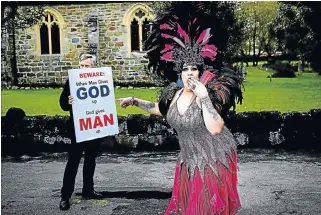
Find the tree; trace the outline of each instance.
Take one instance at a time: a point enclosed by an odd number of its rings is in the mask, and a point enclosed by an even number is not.
[[[12,1],[10,2],[2,2],[1,7],[1,34],[2,40],[7,37],[9,46],[8,48],[9,54],[7,55],[11,56],[10,61],[11,73],[13,84],[17,84],[17,69],[16,60],[15,39],[15,34],[16,30],[20,29],[24,29],[30,27],[40,21],[43,15],[44,11],[44,5],[28,5],[33,3],[27,3],[19,2]],[[1,50],[2,56],[6,56],[6,47],[2,44]],[[20,5],[24,5],[24,7],[19,7]],[[4,64],[5,60],[2,59]],[[8,74],[5,75],[8,77]]]
[[[157,14],[161,14],[164,10],[165,9],[171,6],[172,2],[170,1],[155,1],[151,2],[148,2],[147,4],[149,7],[153,9],[153,13],[157,15]]]
[[[303,66],[305,61],[311,62],[313,69],[321,74],[321,64],[319,54],[321,43],[321,30],[320,24],[315,20],[321,20],[321,6],[320,2],[282,2],[279,13],[272,31],[277,39],[279,47],[287,54],[291,57],[292,56],[299,56],[301,61]]]
[[[321,75],[321,59],[320,55],[321,45],[321,28],[320,23],[316,20],[321,20],[321,3],[319,2],[293,2],[297,7],[302,8],[306,8],[308,9],[304,11],[303,16],[304,21],[306,24],[310,29],[312,33],[307,35],[311,38],[313,38],[310,43],[310,52],[307,53],[306,60],[308,60],[311,64],[312,68]]]
[[[274,1],[274,2],[240,2],[240,8],[237,12],[238,19],[244,23],[245,23],[244,34],[246,38],[242,45],[248,44],[248,50],[249,54],[253,53],[253,66],[257,66],[259,58],[263,51],[266,51],[270,56],[272,53],[273,41],[273,37],[271,37],[269,29],[271,25],[276,17],[279,6],[279,3]]]
[[[308,55],[311,50],[311,46],[313,42],[312,32],[310,28],[305,24],[303,17],[304,12],[308,8],[302,8],[300,9],[295,6],[290,4],[282,3],[276,20],[272,28],[271,32],[275,37],[278,42],[279,48],[285,54],[289,56],[289,62],[293,58],[299,57],[303,64]]]

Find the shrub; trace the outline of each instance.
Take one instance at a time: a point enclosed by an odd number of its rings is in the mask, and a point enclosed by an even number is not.
[[[275,71],[272,77],[296,77],[295,73],[297,70],[297,66],[292,66],[291,64],[287,63],[282,63],[278,61],[269,60],[268,63],[262,65],[263,68],[269,68]]]

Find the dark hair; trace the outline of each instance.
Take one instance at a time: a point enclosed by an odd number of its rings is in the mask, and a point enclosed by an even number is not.
[[[163,89],[159,98],[159,104],[158,102],[159,108],[159,109],[162,115],[165,116],[167,115],[168,110],[173,98],[178,90],[181,89],[175,82],[172,82]]]
[[[234,111],[237,103],[242,104],[243,97],[241,87],[242,83],[241,79],[234,70],[225,65],[218,70],[211,70],[215,75],[215,77],[205,85],[208,91],[211,100],[213,105],[217,112],[221,114],[221,116],[225,119],[227,113],[232,106]],[[171,103],[173,98],[178,90],[181,89],[175,82],[172,82],[162,90],[161,95],[159,99],[159,109],[162,115],[165,116]],[[203,67],[198,67],[201,72]]]

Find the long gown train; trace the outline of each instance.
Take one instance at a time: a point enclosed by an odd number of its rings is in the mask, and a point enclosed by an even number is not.
[[[176,100],[174,104],[170,106],[167,115],[167,122],[177,131],[180,147],[180,152],[175,172],[174,182],[171,201],[164,215],[174,214],[179,215],[235,215],[241,206],[240,200],[237,189],[237,144],[232,134],[225,126],[220,134],[214,136],[206,128],[202,115],[202,111],[194,100],[183,115],[178,112]]]

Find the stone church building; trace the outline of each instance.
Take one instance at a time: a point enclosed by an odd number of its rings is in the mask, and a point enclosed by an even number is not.
[[[89,53],[97,55],[98,67],[112,66],[114,80],[119,82],[126,81],[131,81],[146,82],[151,81],[151,77],[146,73],[148,60],[143,57],[145,55],[143,43],[151,30],[152,25],[151,21],[155,18],[152,9],[148,6],[149,2],[112,2],[92,3],[94,2],[72,4],[64,2],[54,4],[45,8],[45,14],[40,23],[27,29],[17,30],[15,36],[16,61],[19,84],[46,83],[64,83],[68,74],[66,70],[78,68],[78,58],[81,53]]]

